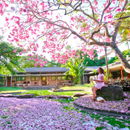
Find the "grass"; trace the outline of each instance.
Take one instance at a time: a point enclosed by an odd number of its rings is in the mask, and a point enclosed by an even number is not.
[[[48,90],[27,90],[17,87],[0,87],[0,93],[19,93],[21,92],[23,94],[34,94],[35,96],[50,95],[56,95],[56,96],[60,95],[64,95],[73,96],[74,93],[85,93],[90,94],[91,92],[91,87],[94,85],[90,84],[82,84],[84,85],[79,85],[71,86],[61,87],[61,89],[65,90],[69,90],[71,91],[57,92],[51,92]],[[81,91],[82,90],[84,91]]]
[[[85,91],[88,92],[89,95],[92,91],[91,92],[91,88],[95,85],[91,84],[85,84],[81,85],[69,86],[62,87],[59,89],[68,90],[80,90],[78,91],[82,90],[84,91],[81,91],[81,93]]]
[[[14,93],[25,92],[27,91],[23,89],[18,87],[0,87],[0,93]]]
[[[124,119],[120,119],[116,117],[113,116],[103,115],[98,114],[94,113],[96,114],[87,113],[87,112],[83,110],[79,111],[82,112],[84,114],[89,114],[91,118],[94,118],[100,121],[104,122],[108,123],[107,122],[112,125],[115,126],[117,126],[121,128],[125,128],[126,127],[125,123],[126,123],[130,124],[130,121]],[[75,109],[73,106],[69,105],[71,101],[72,103],[74,100],[74,98],[70,99],[58,99],[54,101],[59,101],[61,103],[68,103],[68,106],[62,107],[68,111],[74,110],[78,111],[80,109]],[[100,130],[104,128],[98,127],[100,128],[96,128],[96,130]],[[128,127],[129,128],[130,130],[130,127]]]
[[[64,95],[73,96],[74,93],[84,93],[91,94],[89,92],[83,91],[72,91],[58,92],[51,92],[48,90],[29,90],[25,93],[22,94],[34,94],[36,96],[49,95],[56,95],[56,96],[60,95]]]
[[[116,117],[112,116],[107,116],[109,115],[105,116],[107,115],[92,114],[88,113],[84,111],[80,111],[83,113],[86,113],[90,115],[92,119],[93,118],[94,118],[103,122],[107,122],[112,125],[115,126],[119,126],[121,128],[125,128],[126,127],[125,123],[126,123],[130,124],[130,121],[124,119],[120,119]],[[130,130],[130,127],[128,127],[129,128]]]

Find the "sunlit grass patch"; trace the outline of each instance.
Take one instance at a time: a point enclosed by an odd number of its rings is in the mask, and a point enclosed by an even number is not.
[[[49,95],[53,95],[57,96],[60,95],[64,95],[73,96],[74,93],[84,93],[91,94],[89,92],[83,91],[72,91],[58,92],[51,92],[48,90],[29,90],[25,93],[22,94],[34,94],[36,96]]]

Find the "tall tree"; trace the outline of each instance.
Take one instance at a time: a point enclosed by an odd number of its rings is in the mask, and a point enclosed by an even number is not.
[[[29,50],[33,50],[35,54],[39,50],[38,48],[42,49],[44,53],[50,53],[54,61],[56,59],[61,63],[65,63],[69,57],[69,53],[73,53],[73,50],[65,51],[65,47],[67,43],[69,37],[77,38],[83,41],[83,45],[85,44],[90,45],[92,49],[99,49],[97,46],[101,46],[99,51],[100,53],[105,46],[112,48],[117,56],[121,62],[124,68],[128,72],[130,72],[130,66],[126,59],[121,52],[117,44],[122,41],[122,37],[118,37],[120,36],[119,30],[122,24],[123,20],[130,18],[130,15],[125,12],[129,10],[128,0],[105,0],[101,1],[95,0],[38,0],[3,0],[0,4],[0,13],[5,16],[5,26],[3,29],[3,33],[6,27],[8,31],[11,30],[11,32],[7,39],[13,42],[17,42],[21,47],[24,40]],[[42,47],[37,44],[38,40],[41,40],[41,37],[44,41]],[[62,51],[66,52],[65,55],[60,56],[60,52],[64,52]],[[86,53],[85,47],[81,45],[82,49]],[[92,58],[93,53],[89,56]],[[65,13],[66,17],[62,14]],[[10,12],[13,12],[10,16]]]
[[[19,58],[18,54],[19,54],[24,50],[22,49],[21,49],[11,45],[12,44],[2,41],[0,41],[0,74],[5,74],[9,75],[12,74],[16,74],[16,71],[24,71],[20,66],[20,64],[18,62]]]

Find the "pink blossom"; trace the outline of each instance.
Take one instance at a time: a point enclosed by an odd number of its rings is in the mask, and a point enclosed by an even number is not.
[[[18,51],[16,49],[12,52],[16,53]]]

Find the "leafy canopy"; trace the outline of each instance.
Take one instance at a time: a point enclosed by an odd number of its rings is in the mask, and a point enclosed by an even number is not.
[[[22,49],[21,49],[11,45],[12,44],[2,41],[0,41],[0,74],[4,74],[8,75],[12,74],[16,74],[16,71],[24,71],[20,66],[19,61],[18,63],[19,58],[18,54],[22,52],[24,50]]]

